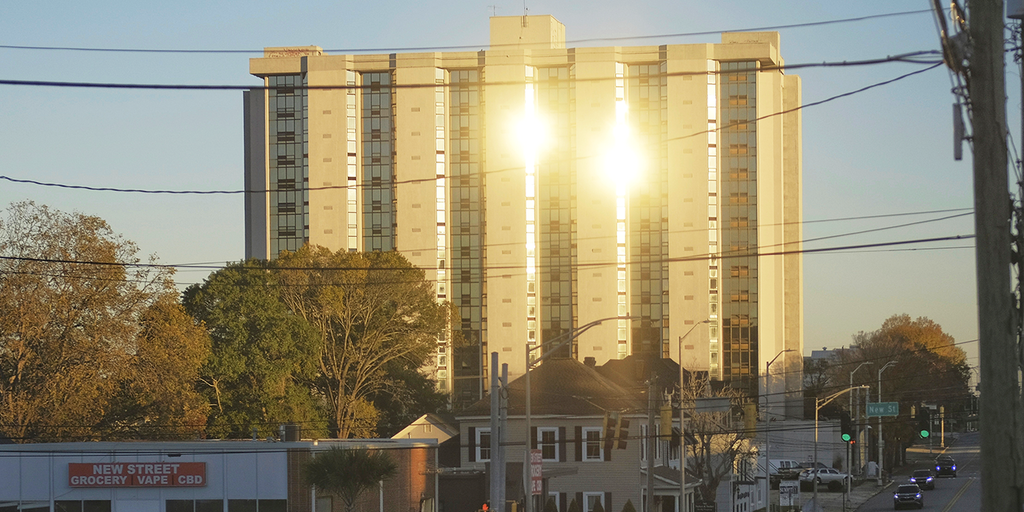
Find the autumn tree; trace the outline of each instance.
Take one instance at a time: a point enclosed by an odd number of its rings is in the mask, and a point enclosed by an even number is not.
[[[970,396],[969,381],[971,371],[964,351],[957,346],[954,338],[943,331],[940,325],[925,317],[913,319],[907,314],[893,316],[884,321],[880,329],[855,335],[850,349],[839,351],[830,368],[832,382],[841,384],[842,389],[849,386],[850,372],[862,362],[871,362],[870,370],[862,370],[854,374],[853,385],[870,385],[871,401],[899,402],[900,416],[887,419],[884,425],[886,467],[890,467],[896,452],[916,439],[915,426],[910,416],[911,408],[927,404],[945,407],[947,419],[955,417],[965,408]],[[882,375],[880,398],[878,387],[878,371],[889,363],[893,364]]]
[[[351,511],[360,495],[377,486],[378,483],[391,477],[397,472],[397,466],[384,451],[371,451],[361,448],[350,448],[332,447],[325,451],[317,452],[303,467],[303,475],[307,482],[319,492],[339,497],[345,504],[346,510]]]
[[[700,482],[698,489],[703,497],[704,501],[714,501],[718,487],[725,477],[732,473],[735,461],[738,457],[747,455],[751,450],[749,443],[740,429],[732,427],[731,412],[697,412],[696,405],[700,399],[705,397],[728,398],[739,398],[739,393],[729,390],[713,391],[705,373],[705,379],[695,378],[683,386],[681,395],[683,411],[691,411],[685,427],[687,435],[692,435],[695,443],[683,443],[687,449],[686,458],[687,472]]]
[[[202,284],[189,287],[184,294],[184,306],[192,317],[206,326],[212,339],[211,355],[201,370],[198,381],[204,394],[213,406],[209,416],[209,431],[212,436],[236,438],[251,436],[254,430],[262,437],[276,432],[281,423],[299,424],[312,435],[325,435],[322,402],[311,392],[309,384],[316,378],[320,347],[320,336],[304,319],[290,312],[280,298],[280,287],[274,274],[262,263],[252,260],[231,265],[210,275]]]
[[[204,435],[210,406],[208,401],[196,388],[200,369],[210,355],[210,338],[202,325],[197,325],[171,294],[165,294],[145,310],[140,316],[140,328],[126,368],[127,374],[113,402],[110,413],[103,423],[108,435],[120,438],[147,439],[192,439]]]
[[[135,244],[114,233],[103,219],[79,213],[68,214],[31,202],[12,203],[0,221],[0,348],[0,421],[9,437],[25,441],[98,439],[105,436],[103,425],[110,422],[114,398],[133,374],[130,370],[140,339],[140,316],[159,299],[174,293],[168,269],[142,265]],[[162,421],[177,415],[176,422],[190,416],[183,410],[161,413]]]
[[[313,325],[320,335],[319,375],[315,382],[317,390],[327,401],[331,414],[331,426],[337,438],[371,437],[377,434],[380,411],[374,404],[375,397],[402,392],[406,383],[396,376],[396,367],[406,372],[419,370],[436,351],[437,339],[446,331],[451,313],[449,305],[437,302],[434,287],[425,277],[423,271],[415,267],[397,252],[354,253],[307,246],[294,253],[283,253],[275,263],[283,299],[289,310]]]

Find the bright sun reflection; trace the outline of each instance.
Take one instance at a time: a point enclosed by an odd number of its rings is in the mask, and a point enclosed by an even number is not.
[[[624,192],[637,178],[643,167],[642,157],[637,145],[630,132],[627,122],[627,107],[625,101],[617,101],[616,106],[616,121],[612,131],[613,139],[604,158],[605,175],[614,185],[617,191]]]

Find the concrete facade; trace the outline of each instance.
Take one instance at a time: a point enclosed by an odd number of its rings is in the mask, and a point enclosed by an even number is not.
[[[779,33],[725,33],[719,44],[565,48],[565,27],[551,16],[492,17],[490,49],[479,51],[328,56],[318,47],[266,48],[264,56],[250,60],[250,73],[263,79],[266,87],[245,92],[246,176],[246,257],[269,259],[307,243],[342,251],[398,250],[436,282],[438,299],[454,302],[461,315],[462,348],[439,339],[436,377],[458,408],[483,398],[490,369],[485,354],[499,351],[513,379],[525,369],[524,348],[551,340],[598,319],[608,319],[572,341],[574,358],[594,357],[598,364],[650,350],[758,396],[769,390],[774,415],[799,416],[803,338],[801,232],[801,134],[799,77],[783,74]],[[765,390],[764,365],[785,349],[792,349],[772,365],[771,389]]]

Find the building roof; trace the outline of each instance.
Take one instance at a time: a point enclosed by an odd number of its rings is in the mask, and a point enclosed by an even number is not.
[[[435,439],[440,443],[459,435],[459,430],[456,422],[448,421],[440,415],[432,413],[427,413],[412,422],[396,434],[391,437],[395,439],[431,438]],[[429,427],[427,430],[423,427]]]
[[[572,416],[602,416],[608,411],[627,412],[644,411],[644,401],[636,392],[627,389],[599,373],[596,369],[571,358],[551,358],[530,371],[531,387],[531,414],[536,416],[545,415]],[[524,415],[525,405],[525,375],[509,383],[508,416]],[[488,396],[459,413],[459,417],[490,415],[490,397]]]

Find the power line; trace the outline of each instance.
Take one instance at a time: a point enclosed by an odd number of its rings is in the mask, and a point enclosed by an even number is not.
[[[730,30],[717,30],[641,36],[626,36],[569,40],[566,44],[573,44],[597,42],[679,38],[721,34],[727,32],[743,32],[776,31],[784,29],[814,27],[926,13],[931,13],[930,9],[877,14],[848,18]],[[122,53],[203,54],[263,54],[264,49],[255,50],[223,49],[160,49],[46,46],[12,45],[0,45],[0,49],[20,50]],[[343,54],[362,53],[383,53],[444,51],[461,50],[477,50],[483,47],[497,48],[516,45],[489,45],[460,45],[417,47],[377,48],[352,48],[330,49],[323,51]]]
[[[239,91],[284,89],[303,90],[362,90],[375,86],[371,85],[296,85],[280,86],[252,85],[160,84],[118,83],[21,80],[2,79],[0,85],[43,87],[105,89],[172,90],[205,91]],[[927,50],[883,58],[857,61],[846,61],[762,66],[758,71],[775,71],[784,72],[788,70],[818,67],[847,67],[871,65],[895,62],[942,66],[942,61],[918,60],[914,57],[925,55],[936,55],[937,51]],[[524,84],[522,80],[517,81],[477,82],[443,83],[393,83],[380,87],[391,89],[449,88],[454,85],[465,86],[499,86]],[[684,71],[659,74],[658,77],[704,76],[711,74],[724,74],[730,71],[708,71]],[[617,80],[613,75],[608,77],[574,78],[576,83]]]
[[[273,190],[180,190],[103,187],[59,183],[17,178],[4,175],[0,175],[0,179],[14,183],[29,184],[47,187],[104,192],[183,195],[232,195],[248,193],[259,194],[273,192]],[[791,113],[809,107],[816,106],[898,81],[930,70],[940,66],[941,62],[929,67],[902,75],[886,81],[880,82],[790,109],[772,113],[757,118],[753,121],[759,121],[780,115]],[[393,181],[392,186],[397,185],[436,181],[436,176]],[[301,190],[309,191],[349,189],[353,187],[348,185],[330,185],[332,186],[306,187]],[[665,141],[682,140],[706,134],[712,130],[704,130],[683,136],[668,139]],[[487,174],[512,171],[520,168],[517,167],[487,171]],[[361,183],[354,186],[357,190],[366,186],[366,184]],[[577,157],[581,159],[591,157]],[[718,129],[729,128],[724,126]],[[0,80],[0,85],[5,81]]]

